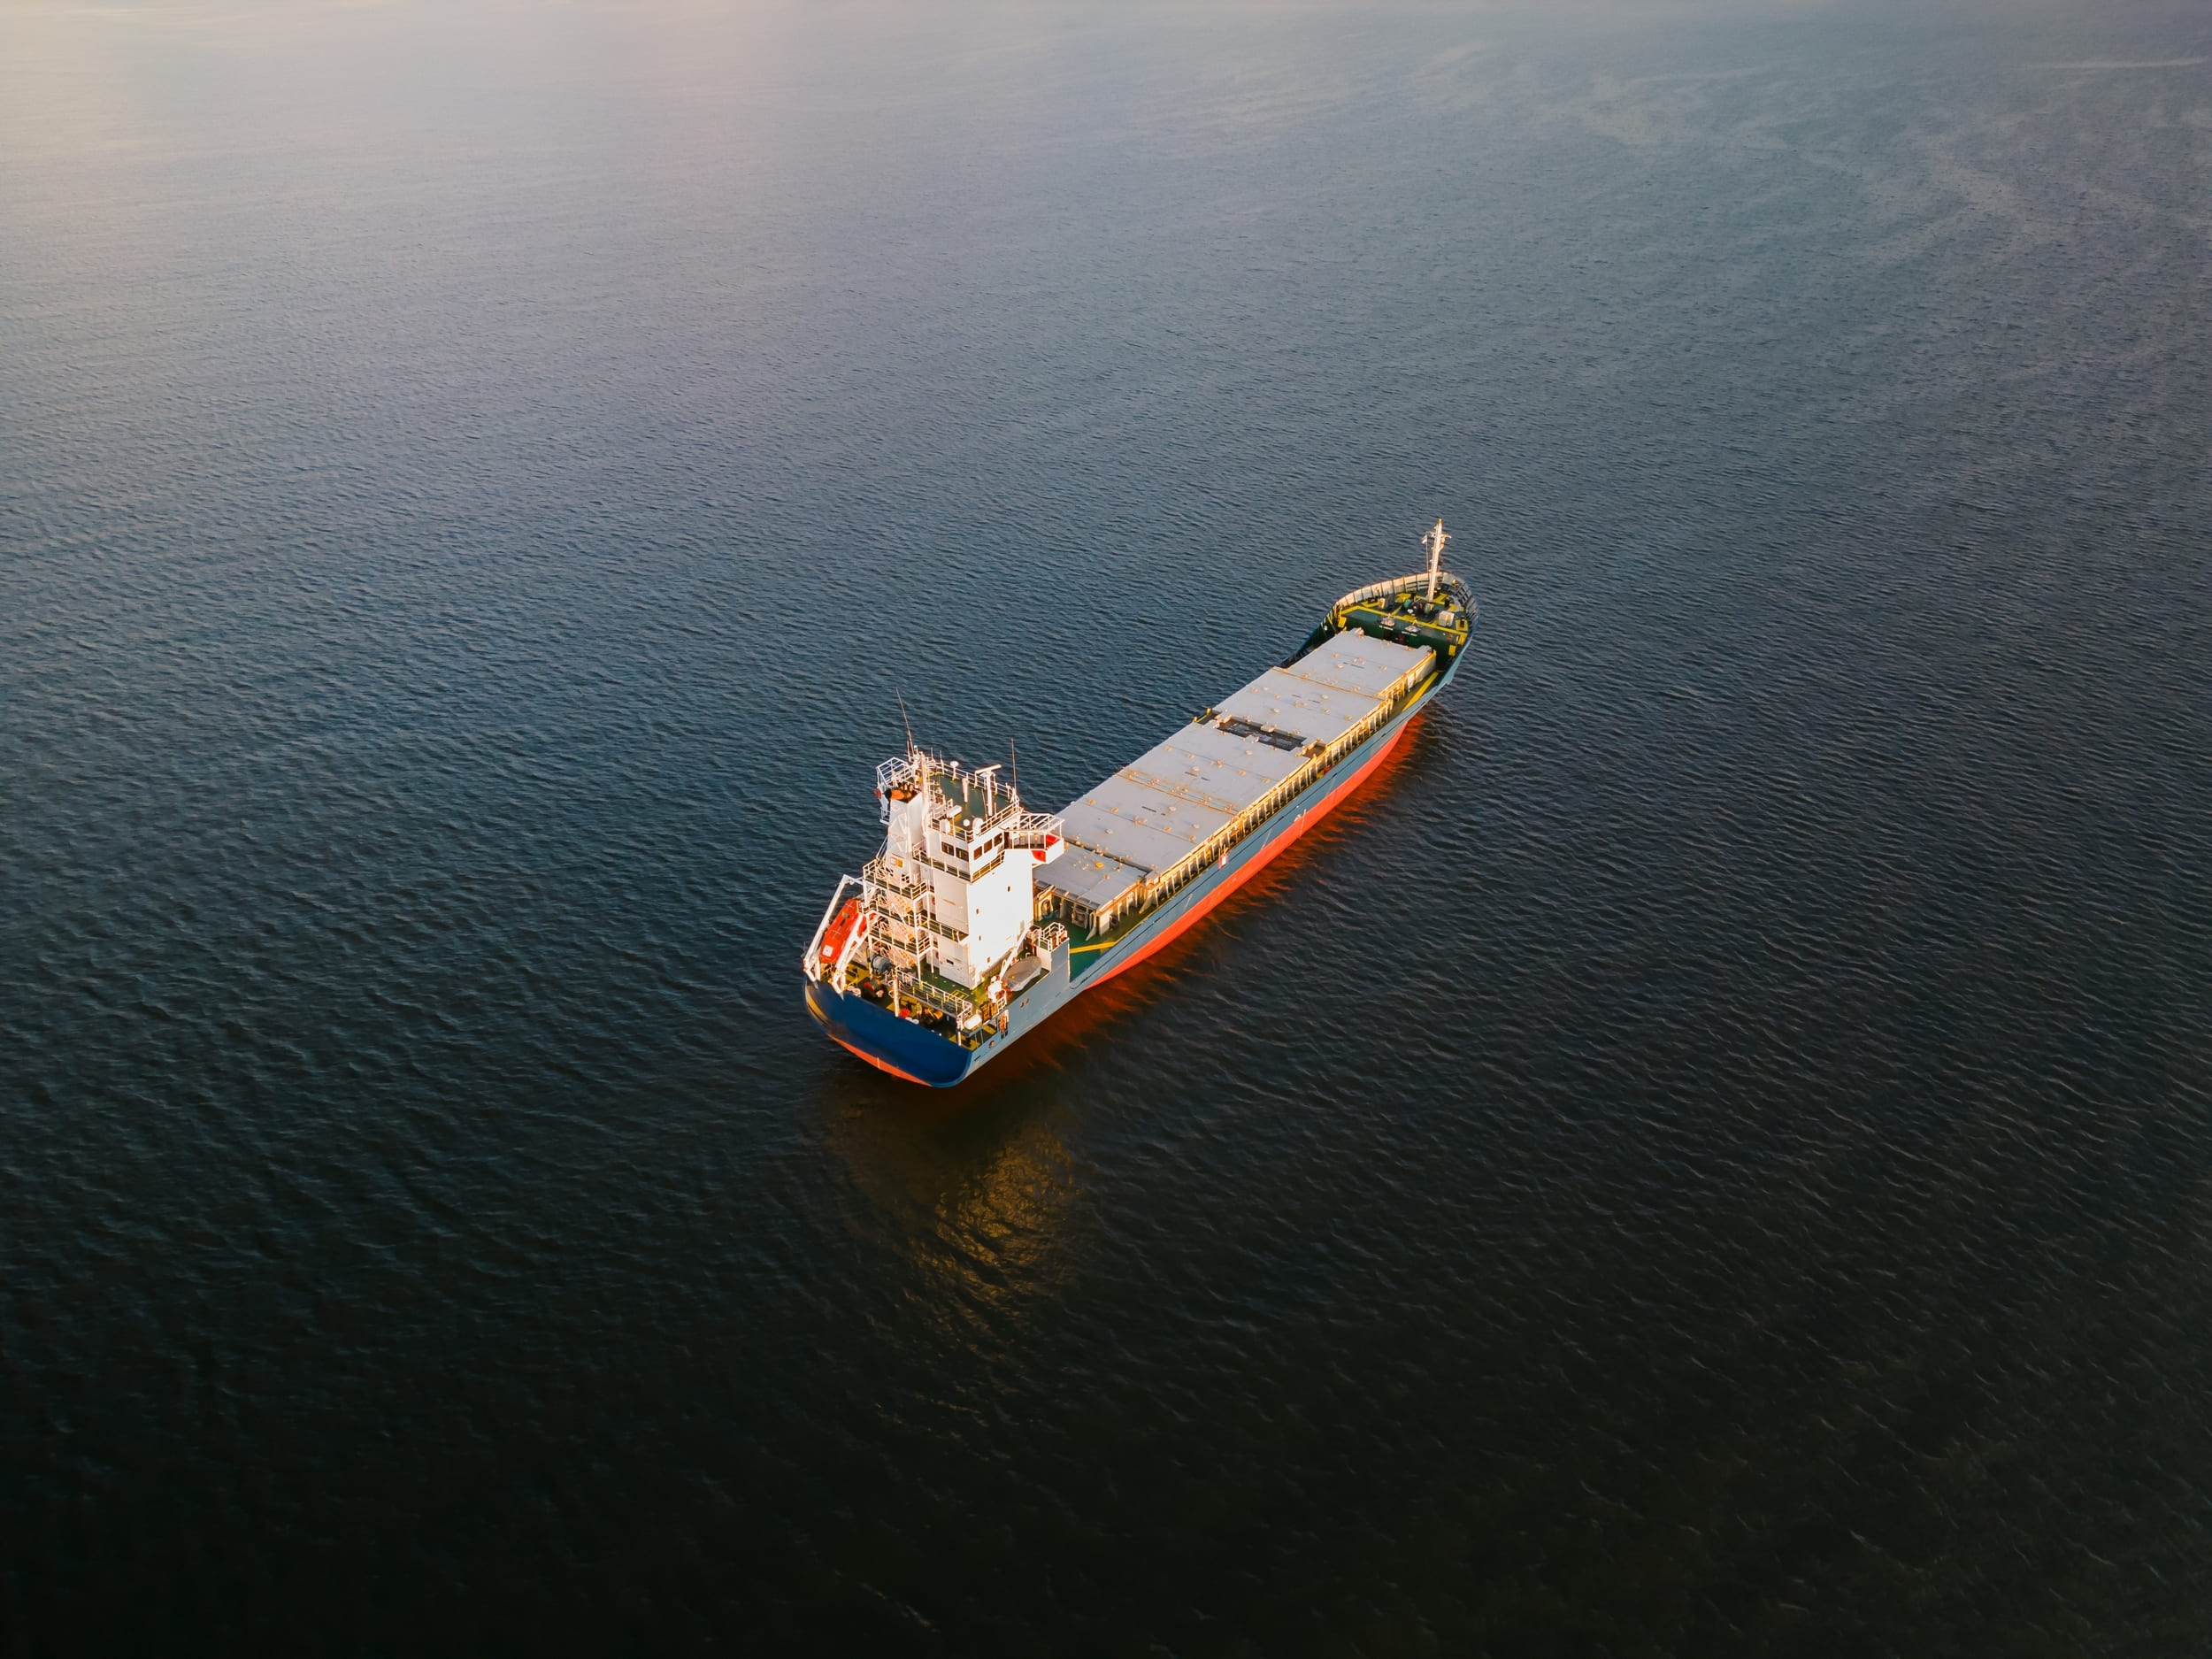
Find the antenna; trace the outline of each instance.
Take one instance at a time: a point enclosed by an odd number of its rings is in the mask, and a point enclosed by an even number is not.
[[[895,695],[897,699],[906,735],[908,753],[910,757],[915,750],[915,744],[908,715],[903,703],[902,696],[895,687]]]
[[[1433,600],[1440,572],[1440,559],[1444,545],[1449,538],[1444,529],[1443,521],[1440,517],[1432,529],[1423,540],[1431,553],[1427,574],[1427,599]]]
[[[1010,735],[1010,787],[1015,798],[1018,800],[1018,747],[1014,739]]]

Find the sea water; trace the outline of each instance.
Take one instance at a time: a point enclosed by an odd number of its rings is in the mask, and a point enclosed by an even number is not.
[[[2210,27],[2200,8],[957,6],[221,6],[211,4],[13,8],[0,26],[0,1644],[12,1652],[809,1650],[847,1653],[2198,1652],[2211,1613],[2212,696]],[[872,769],[913,733],[1056,806],[1294,648],[1338,593],[1411,568],[1440,514],[1484,619],[1456,685],[1360,795],[1210,922],[947,1097],[888,1080],[826,1041],[800,1007],[798,957],[831,890],[877,841]]]

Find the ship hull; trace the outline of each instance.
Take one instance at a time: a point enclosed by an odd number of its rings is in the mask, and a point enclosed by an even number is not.
[[[1402,740],[1410,724],[1452,680],[1459,664],[1455,656],[1404,710],[1228,851],[1220,864],[1148,913],[1126,935],[1094,953],[1073,951],[1067,944],[1052,952],[1045,976],[1014,997],[1007,1010],[1005,1027],[973,1048],[954,1042],[861,997],[810,979],[804,986],[808,1010],[831,1038],[876,1068],[908,1081],[939,1087],[956,1086],[1081,995],[1147,959],[1195,925],[1360,787]]]

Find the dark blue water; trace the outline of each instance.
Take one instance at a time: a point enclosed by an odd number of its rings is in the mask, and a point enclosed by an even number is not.
[[[1487,12],[1276,10],[29,6],[0,16],[0,1640],[7,1653],[775,1650],[912,1654],[2196,1654],[2212,1619],[2212,28],[2196,9]],[[872,765],[916,732],[1057,803],[1294,645],[1336,593],[1405,567],[1439,512],[1486,619],[1458,684],[1361,796],[1206,928],[951,1096],[919,1096],[832,1048],[801,1012],[796,960],[832,884],[872,847]]]

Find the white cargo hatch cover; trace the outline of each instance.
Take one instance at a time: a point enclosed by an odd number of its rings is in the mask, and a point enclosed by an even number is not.
[[[1194,722],[1071,803],[1063,814],[1071,854],[1034,879],[1098,910],[1146,877],[1178,864],[1307,762],[1300,751]],[[1220,704],[1218,712],[1308,741],[1333,742],[1370,714],[1432,653],[1349,631],[1320,646],[1289,669],[1271,668]]]

